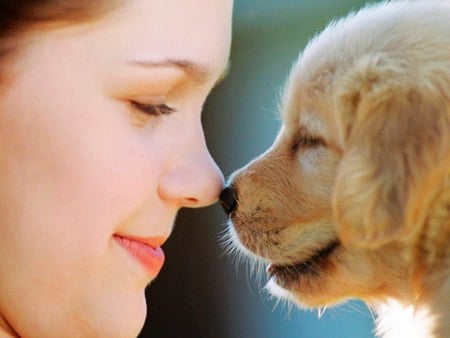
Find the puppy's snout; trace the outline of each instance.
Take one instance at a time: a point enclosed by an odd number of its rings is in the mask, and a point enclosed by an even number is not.
[[[221,192],[220,197],[220,202],[225,212],[229,215],[234,211],[237,205],[236,194],[235,188],[231,186],[228,186]]]

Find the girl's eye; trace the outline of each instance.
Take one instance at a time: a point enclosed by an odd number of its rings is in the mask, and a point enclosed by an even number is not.
[[[176,111],[177,110],[165,104],[149,104],[143,103],[136,101],[132,100],[130,101],[129,101],[133,109],[140,112],[150,116],[155,116],[168,115]]]

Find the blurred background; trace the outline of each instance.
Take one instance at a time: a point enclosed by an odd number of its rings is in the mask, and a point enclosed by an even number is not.
[[[225,253],[219,239],[226,226],[225,213],[217,205],[199,210],[182,210],[179,215],[173,235],[165,245],[166,263],[161,273],[147,291],[149,307],[148,319],[140,338],[353,338],[373,338],[373,316],[361,302],[354,301],[323,311],[290,308],[271,299],[263,289],[266,276],[259,279],[252,276],[246,264],[241,264]],[[203,116],[205,132],[210,151],[226,177],[270,146],[280,126],[277,116],[278,95],[292,64],[309,39],[331,20],[359,8],[369,2],[354,0],[235,0],[232,49],[230,74],[224,82],[216,88],[207,101]]]

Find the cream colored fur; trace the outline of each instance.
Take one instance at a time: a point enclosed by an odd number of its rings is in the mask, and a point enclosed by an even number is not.
[[[287,81],[281,107],[282,129],[271,148],[232,176],[229,184],[236,189],[237,208],[231,215],[231,236],[244,253],[271,264],[272,278],[267,286],[273,293],[307,307],[327,306],[352,298],[360,298],[378,311],[378,332],[385,337],[412,337],[407,330],[422,338],[450,338],[450,1],[425,0],[391,2],[370,6],[330,25],[310,42],[294,65]],[[404,326],[402,336],[395,326],[403,321],[398,318],[409,318],[411,322]],[[401,317],[392,317],[398,310]]]

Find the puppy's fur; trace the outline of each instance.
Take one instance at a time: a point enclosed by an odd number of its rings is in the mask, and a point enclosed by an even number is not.
[[[405,316],[410,310],[416,323],[424,327],[420,336],[415,328],[414,336],[443,338],[450,336],[450,6],[448,1],[425,0],[390,2],[370,6],[330,25],[310,42],[293,67],[286,85],[281,107],[282,128],[272,147],[259,157],[232,175],[228,186],[235,190],[237,206],[230,214],[230,236],[244,253],[269,263],[270,280],[268,286],[272,293],[307,307],[327,306],[352,298],[360,298],[377,309],[380,318],[379,333],[387,337],[401,337],[390,322],[400,322],[389,317],[389,309],[402,308]]]

